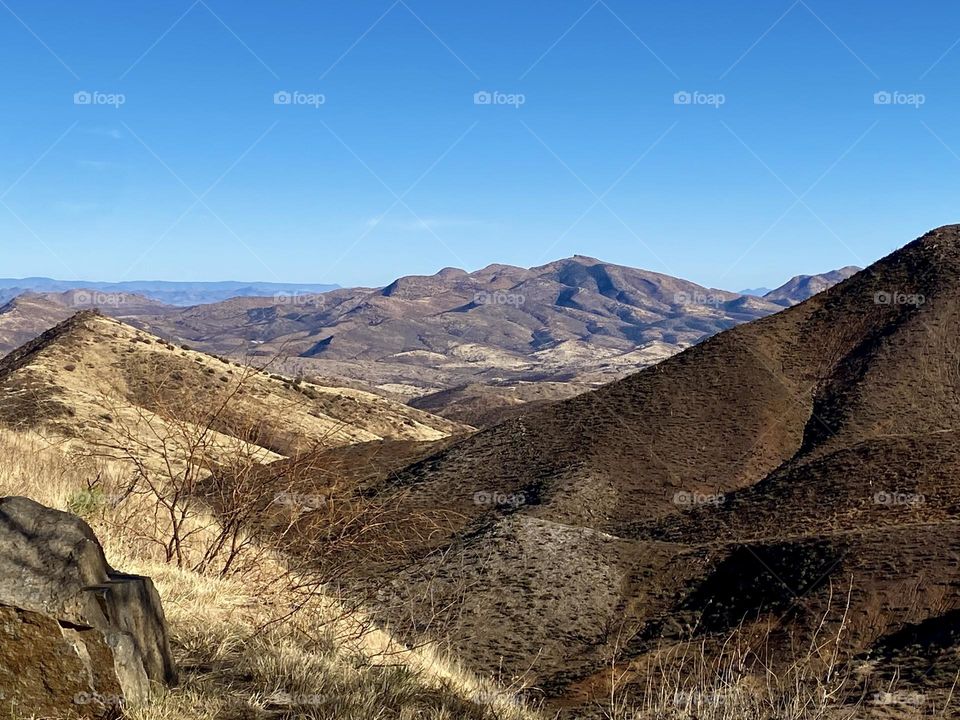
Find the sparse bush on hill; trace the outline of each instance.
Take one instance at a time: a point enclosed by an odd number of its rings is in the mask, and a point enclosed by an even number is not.
[[[103,440],[93,441],[94,455],[123,463],[129,470],[120,485],[107,491],[142,517],[151,517],[152,534],[144,539],[158,544],[164,561],[204,574],[241,575],[256,569],[265,555],[281,553],[296,570],[288,579],[299,592],[335,582],[348,565],[357,563],[366,552],[385,553],[387,544],[379,531],[386,511],[381,503],[351,494],[337,495],[338,469],[324,453],[338,429],[335,425],[326,437],[305,445],[290,433],[276,432],[294,412],[307,413],[309,400],[298,394],[281,406],[262,405],[256,417],[237,408],[240,396],[256,394],[250,382],[261,370],[248,367],[215,394],[213,402],[198,405],[188,393],[170,392],[170,371],[153,373],[138,387],[138,403],[133,409],[111,405],[109,415],[114,418]],[[103,495],[102,480],[93,481],[89,491]]]

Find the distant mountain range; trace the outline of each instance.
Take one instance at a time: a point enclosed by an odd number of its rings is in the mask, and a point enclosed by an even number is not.
[[[184,307],[220,302],[239,297],[276,297],[281,301],[301,295],[325,293],[342,287],[335,284],[225,281],[191,282],[148,280],[109,282],[78,280],[74,281],[60,280],[44,277],[0,278],[0,302],[4,302],[24,293],[59,293],[82,289],[113,293],[137,295],[169,305]],[[819,275],[799,275],[775,290],[764,287],[742,290],[735,294],[761,297],[776,302],[790,296],[793,302],[798,302],[855,273],[859,268],[851,266]],[[447,268],[436,275],[449,277],[467,273],[455,268]],[[490,268],[510,268],[516,270],[522,269],[495,265]],[[395,285],[410,278],[401,278]]]
[[[62,292],[80,289],[94,290],[109,293],[135,294],[170,305],[185,306],[217,302],[236,297],[294,296],[300,294],[325,292],[340,287],[332,284],[310,284],[224,281],[218,282],[135,281],[119,282],[65,281],[42,277],[21,278],[23,279],[0,278],[0,303],[26,292]]]
[[[569,396],[651,365],[722,330],[775,313],[850,275],[853,267],[817,276],[801,276],[760,297],[709,288],[663,274],[611,264],[585,256],[575,256],[530,269],[496,264],[471,273],[449,267],[431,276],[405,276],[382,288],[335,289],[322,293],[301,291],[309,286],[250,284],[231,290],[226,283],[175,284],[169,291],[182,300],[187,294],[285,289],[266,296],[244,296],[183,307],[157,299],[159,282],[150,293],[121,291],[121,286],[141,290],[150,283],[102,284],[94,288],[20,293],[0,308],[0,350],[7,352],[81,309],[94,308],[173,342],[220,355],[278,358],[274,367],[286,374],[353,382],[405,401],[440,392],[419,405],[459,421],[483,424],[502,417],[502,411],[532,402]],[[60,281],[43,281],[61,287]]]

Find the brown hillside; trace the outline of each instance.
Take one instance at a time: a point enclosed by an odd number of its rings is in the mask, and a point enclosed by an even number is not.
[[[386,569],[396,622],[406,619],[415,630],[439,627],[435,609],[451,602],[458,610],[445,619],[448,638],[476,666],[520,673],[530,665],[538,683],[575,704],[608,692],[609,661],[616,648],[622,668],[640,667],[656,645],[720,637],[739,627],[778,625],[770,650],[789,655],[793,633],[807,635],[825,614],[828,628],[838,629],[848,593],[843,658],[880,653],[888,664],[909,655],[911,667],[927,667],[938,682],[957,670],[957,651],[928,640],[902,648],[904,634],[953,636],[960,602],[960,457],[955,419],[960,408],[960,225],[935,230],[828,291],[779,314],[726,331],[650,369],[583,395],[540,408],[471,436],[408,468],[376,490],[385,498],[397,493],[397,522],[407,522],[418,538],[427,536],[417,524],[426,509],[446,511],[448,532],[422,540],[416,561]]]

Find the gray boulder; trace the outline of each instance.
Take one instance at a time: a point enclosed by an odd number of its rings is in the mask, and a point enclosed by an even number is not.
[[[55,674],[56,682],[41,676],[53,696],[63,689],[97,698],[122,698],[126,702],[140,702],[147,698],[151,682],[172,685],[177,678],[169,646],[166,624],[159,597],[150,578],[120,573],[111,568],[93,531],[83,520],[71,514],[51,509],[24,497],[0,497],[0,639],[7,651],[0,651],[0,684],[0,696],[8,707],[20,697],[26,700],[44,692],[29,687],[29,673],[10,666],[10,649],[39,635],[46,639],[36,644],[37,652],[55,655],[60,642],[70,650],[59,660],[64,672]],[[104,703],[90,701],[90,707],[71,708],[75,713],[96,716],[90,710]],[[6,675],[20,677],[19,689],[4,684]],[[81,678],[86,678],[86,688],[74,690]]]

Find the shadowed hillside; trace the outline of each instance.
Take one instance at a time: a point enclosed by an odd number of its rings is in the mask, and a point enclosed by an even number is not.
[[[469,437],[401,471],[368,492],[398,499],[397,522],[415,524],[426,508],[446,510],[447,533],[428,535],[414,560],[377,569],[390,579],[394,618],[422,631],[427,613],[448,602],[457,609],[445,626],[455,648],[477,666],[520,672],[532,665],[538,683],[569,703],[607,694],[611,657],[624,669],[639,668],[661,643],[712,642],[739,628],[746,636],[767,628],[771,654],[791,655],[791,637],[807,636],[819,626],[842,633],[841,658],[910,655],[912,666],[931,667],[932,687],[959,671],[952,630],[960,603],[960,486],[955,418],[960,408],[960,225],[935,230],[828,291],[781,313],[725,332],[636,375],[566,401],[546,405]],[[902,639],[910,627],[944,641],[908,643]]]

